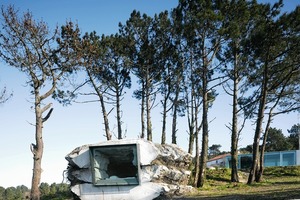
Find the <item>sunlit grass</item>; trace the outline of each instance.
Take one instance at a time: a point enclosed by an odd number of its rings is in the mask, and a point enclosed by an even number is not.
[[[190,198],[201,199],[205,199],[209,197],[209,199],[218,199],[226,197],[226,199],[277,199],[296,198],[294,197],[300,198],[300,166],[294,166],[290,167],[271,167],[265,169],[262,181],[258,183],[254,183],[250,185],[246,184],[247,176],[248,174],[245,172],[239,172],[240,179],[244,181],[241,183],[230,183],[230,169],[216,169],[207,171],[207,178],[205,183],[203,187],[198,189],[197,194],[193,194]]]

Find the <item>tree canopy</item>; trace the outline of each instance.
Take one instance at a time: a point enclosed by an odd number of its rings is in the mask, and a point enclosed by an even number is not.
[[[0,34],[0,55],[1,59],[27,76],[27,83],[34,100],[33,104],[36,118],[35,142],[31,146],[34,162],[34,170],[32,184],[32,199],[39,199],[40,191],[47,193],[56,190],[56,185],[40,184],[41,166],[44,144],[42,134],[43,125],[49,118],[53,110],[52,104],[45,101],[52,97],[67,105],[70,101],[66,96],[76,97],[80,94],[84,96],[93,95],[95,100],[83,100],[87,103],[97,101],[101,108],[106,140],[114,139],[109,116],[114,109],[117,125],[117,133],[114,138],[121,139],[125,137],[122,118],[129,115],[123,114],[121,106],[127,89],[131,87],[133,79],[138,82],[132,96],[140,101],[140,118],[141,130],[139,137],[152,141],[153,137],[152,116],[153,108],[159,106],[162,115],[161,143],[166,143],[166,138],[170,137],[173,144],[178,144],[177,137],[178,133],[177,118],[185,115],[190,154],[196,149],[195,185],[202,187],[205,181],[206,165],[209,154],[219,153],[221,145],[209,146],[210,126],[209,115],[220,92],[228,94],[232,99],[232,119],[230,125],[225,125],[231,130],[231,151],[233,166],[237,167],[238,143],[245,121],[249,119],[255,122],[254,140],[251,149],[254,157],[248,181],[249,185],[257,174],[262,174],[263,167],[259,161],[259,155],[263,156],[265,151],[274,151],[296,148],[298,125],[288,130],[291,134],[287,139],[280,129],[271,128],[272,121],[277,115],[300,111],[300,106],[300,72],[299,68],[300,58],[300,5],[288,13],[282,13],[283,2],[280,0],[272,4],[257,3],[257,1],[236,0],[232,1],[209,0],[180,0],[177,7],[170,12],[166,11],[157,14],[152,17],[134,10],[124,24],[120,23],[118,32],[111,35],[99,35],[94,31],[82,34],[79,25],[70,21],[60,28],[56,27],[52,32],[44,21],[36,21],[30,11],[21,16],[12,5],[6,9],[2,7],[3,27]],[[82,73],[84,78],[74,80],[76,86],[73,91],[68,91],[63,87],[73,73]],[[0,94],[0,103],[5,102],[9,96],[5,88]],[[166,133],[167,120],[172,117],[171,134]],[[237,168],[232,171],[232,182],[238,182]],[[260,146],[260,138],[264,142]]]

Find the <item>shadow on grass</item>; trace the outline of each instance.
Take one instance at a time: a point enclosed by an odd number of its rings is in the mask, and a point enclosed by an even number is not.
[[[287,182],[276,182],[275,185],[293,185],[298,184],[300,188],[300,181],[295,181],[289,182],[285,181]]]
[[[175,199],[190,200],[204,199],[211,200],[223,199],[226,200],[250,200],[273,199],[277,200],[290,199],[299,199],[300,197],[300,188],[296,188],[298,189],[286,189],[282,191],[274,190],[265,191],[261,191],[259,194],[255,193],[236,194],[232,194],[216,196],[208,196],[210,195],[200,196],[202,195],[191,197],[178,197]]]
[[[210,177],[207,179],[217,181],[228,183],[232,182],[229,180],[229,179],[221,177]]]

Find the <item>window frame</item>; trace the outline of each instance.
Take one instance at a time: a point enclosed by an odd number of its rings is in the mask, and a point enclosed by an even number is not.
[[[136,185],[140,185],[141,182],[140,157],[139,145],[136,143],[130,143],[128,144],[113,144],[103,145],[91,146],[89,147],[90,155],[91,170],[92,176],[92,182],[94,186],[123,186]],[[111,152],[115,148],[122,148],[126,147],[131,147],[133,151],[137,152],[132,154],[135,156],[135,162],[137,169],[137,177],[135,177],[135,181],[133,177],[111,179],[97,180],[96,172],[97,170],[95,164],[96,166],[95,152],[100,149],[100,150],[106,148],[111,148]]]

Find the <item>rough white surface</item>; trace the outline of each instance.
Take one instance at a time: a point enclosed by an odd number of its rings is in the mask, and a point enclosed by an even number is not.
[[[70,163],[74,164],[79,168],[89,168],[90,166],[90,159],[89,150],[89,146],[85,145],[81,147],[79,147],[74,150],[69,154],[66,157],[66,158]]]
[[[85,182],[92,182],[92,175],[91,170],[89,167],[88,169],[84,169],[78,170],[72,172],[72,175],[77,178],[77,179],[82,181]]]
[[[191,162],[191,156],[175,145],[155,145],[154,143],[144,140],[139,139],[129,140],[124,140],[108,141],[90,145],[86,145],[77,148],[70,153],[66,157],[72,170],[69,170],[69,175],[68,177],[72,185],[71,191],[83,200],[97,200],[101,199],[110,200],[136,200],[134,199],[143,200],[154,199],[162,193],[181,190],[182,188],[180,184],[186,185],[190,174],[186,167],[188,162]],[[111,186],[94,186],[92,183],[92,172],[91,168],[89,147],[92,146],[120,145],[122,144],[137,144],[139,155],[139,164],[140,168],[139,175],[140,185]],[[100,172],[110,161],[106,158],[102,158],[102,163],[95,163],[94,167],[99,169]],[[105,177],[105,174],[101,175],[101,177]]]
[[[109,186],[101,187],[100,193],[99,191],[99,187],[95,187],[91,184],[83,184],[74,186],[71,188],[72,192],[80,196],[81,200],[151,200],[159,196],[163,189],[163,186],[159,185],[160,184],[148,182],[138,186],[123,186],[119,187],[113,186]]]
[[[139,143],[140,153],[140,164],[143,165],[150,165],[153,160],[158,156],[158,151],[159,151],[154,144],[148,141],[142,140],[137,140],[138,145]]]

